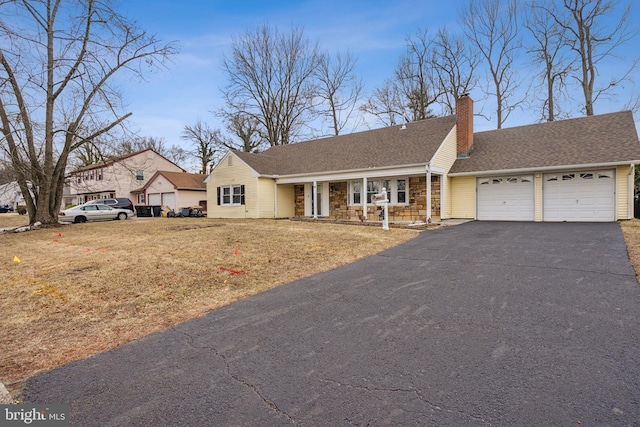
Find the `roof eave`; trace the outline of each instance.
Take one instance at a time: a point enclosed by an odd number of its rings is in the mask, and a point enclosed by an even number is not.
[[[424,166],[428,165],[430,161],[428,162],[420,162],[418,163],[379,167],[377,166],[373,166],[365,168],[361,168],[342,170],[333,170],[314,172],[310,173],[290,174],[272,175],[267,177],[274,178],[296,178],[311,177],[327,175],[341,174],[363,172],[370,172],[376,170],[386,170],[404,168],[410,168]]]
[[[575,164],[561,165],[555,166],[535,167],[491,170],[450,173],[447,175],[451,177],[498,175],[515,174],[543,172],[548,172],[573,169],[589,169],[629,165],[636,165],[640,164],[640,160],[624,160],[626,161],[607,162],[595,163]]]

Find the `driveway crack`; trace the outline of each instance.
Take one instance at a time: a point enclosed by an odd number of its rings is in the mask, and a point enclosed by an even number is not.
[[[455,413],[459,414],[467,418],[486,424],[490,424],[484,419],[476,415],[466,413],[460,410],[455,410],[449,409],[431,401],[422,394],[420,390],[413,388],[393,388],[375,387],[353,384],[344,383],[334,380],[315,376],[316,379],[322,382],[328,383],[343,387],[370,392],[399,393],[407,393],[415,395],[418,399],[427,405],[433,412],[441,411],[454,414]]]
[[[189,333],[171,328],[173,330],[185,336],[187,344],[193,348],[209,350],[222,360],[225,366],[226,375],[234,381],[250,390],[268,407],[276,413],[285,417],[293,424],[298,424],[297,420],[286,412],[279,408],[277,404],[263,395],[257,387],[232,372],[230,363],[228,362],[226,357],[218,351],[215,347],[200,345],[196,345],[193,337]]]

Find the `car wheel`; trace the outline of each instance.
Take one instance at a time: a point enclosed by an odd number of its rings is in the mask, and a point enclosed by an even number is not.
[[[77,216],[74,221],[76,223],[85,223],[87,221],[86,217],[82,216]]]
[[[127,215],[125,212],[120,212],[117,217],[118,220],[126,220],[128,216]]]

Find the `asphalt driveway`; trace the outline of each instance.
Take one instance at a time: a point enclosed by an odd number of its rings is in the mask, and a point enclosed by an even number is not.
[[[265,292],[116,349],[31,378],[24,393],[29,402],[70,403],[73,425],[83,426],[362,425],[513,426],[573,426],[640,425],[640,292],[618,224],[562,224],[474,222],[425,233],[408,243],[353,264]]]

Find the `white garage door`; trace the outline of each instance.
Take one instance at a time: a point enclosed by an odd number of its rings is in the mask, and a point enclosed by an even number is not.
[[[525,176],[505,176],[482,178],[478,178],[477,183],[477,194],[478,198],[477,213],[477,219],[483,220],[533,221],[535,216],[534,193],[534,180],[532,175]]]
[[[590,171],[544,174],[543,194],[543,209],[544,221],[615,221],[615,174],[613,169],[604,171]]]
[[[169,193],[162,193],[162,203],[164,206],[168,206],[170,209],[175,210],[175,194],[176,193],[173,192]]]
[[[161,205],[161,194],[159,193],[151,193],[149,194],[148,195],[148,204],[151,205]]]

